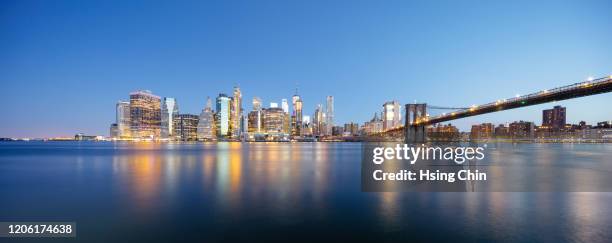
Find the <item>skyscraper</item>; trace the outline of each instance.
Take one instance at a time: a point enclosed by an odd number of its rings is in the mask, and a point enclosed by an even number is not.
[[[263,121],[262,106],[262,102],[260,98],[258,97],[254,97],[253,100],[253,109],[252,111],[248,113],[247,117],[248,131],[251,135],[255,135],[263,132]]]
[[[383,130],[385,131],[393,129],[398,127],[401,126],[401,116],[400,105],[398,101],[389,101],[383,104]]]
[[[164,97],[161,106],[161,138],[172,138],[174,129],[173,128],[173,117],[179,114],[178,105],[175,99],[168,97]]]
[[[252,102],[253,110],[261,110],[262,108],[262,102],[261,98],[257,97],[254,97]]]
[[[152,94],[151,91],[146,90],[144,91],[137,91],[130,93],[130,128],[132,137],[139,138],[156,138],[160,136],[161,128],[161,111],[160,107],[161,101],[160,97]]]
[[[197,130],[199,118],[197,115],[189,114],[178,114],[173,117],[173,125],[174,131],[173,133],[177,140],[184,141],[195,141],[197,138]]]
[[[216,99],[216,109],[215,118],[217,137],[220,138],[227,138],[230,134],[230,121],[231,99],[225,94],[221,93]]]
[[[565,125],[566,123],[566,108],[564,107],[559,106],[555,106],[551,109],[543,110],[543,113],[542,126],[545,126],[554,130],[558,130],[562,129]]]
[[[264,110],[264,129],[266,133],[273,136],[277,136],[283,133],[283,126],[284,114],[285,114],[282,109],[283,108],[269,108]]]
[[[291,134],[294,136],[300,136],[301,134],[303,114],[303,105],[301,97],[297,94],[297,90],[296,89],[296,93],[292,98],[293,113],[291,117],[292,118],[291,125],[292,125]]]
[[[326,128],[325,126],[324,115],[321,104],[317,104],[313,117],[312,127],[313,129],[313,135],[315,136],[319,136],[324,135]]]
[[[326,122],[326,135],[332,135],[332,129],[334,125],[334,100],[333,96],[327,96],[326,101],[326,112],[325,116]]]
[[[124,101],[119,101],[116,105],[116,114],[117,134],[118,138],[128,138],[131,136],[130,131],[130,125],[131,127],[130,120],[130,102]]]
[[[197,139],[207,141],[211,140],[215,140],[215,132],[214,128],[215,128],[214,116],[212,108],[212,103],[210,97],[208,97],[205,108],[201,112],[198,123],[197,128]]]
[[[281,104],[281,108],[282,108],[284,112],[288,114],[289,112],[289,107],[287,99],[282,99]]]
[[[110,129],[110,137],[114,139],[115,139],[119,138],[119,134],[118,125],[116,123],[112,123],[114,124],[111,124]]]
[[[231,118],[230,116],[231,123],[230,128],[231,126],[231,137],[234,138],[239,138],[240,135],[242,130],[242,99],[241,92],[239,88],[240,87],[234,87],[232,101],[231,106],[232,104],[231,111]]]

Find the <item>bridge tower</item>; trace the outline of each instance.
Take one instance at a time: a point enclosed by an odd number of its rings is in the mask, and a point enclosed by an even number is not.
[[[426,142],[426,128],[423,122],[427,119],[426,103],[419,104],[406,104],[405,107],[406,108],[404,132],[405,132],[405,143],[421,143]]]

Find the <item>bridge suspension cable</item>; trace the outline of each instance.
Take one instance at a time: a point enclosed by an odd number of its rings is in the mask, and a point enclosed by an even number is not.
[[[430,109],[434,109],[451,110],[461,110],[470,109],[467,107],[446,107],[442,106],[428,105],[427,108]]]

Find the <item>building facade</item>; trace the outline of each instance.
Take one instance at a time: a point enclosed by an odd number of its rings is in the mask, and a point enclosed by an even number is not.
[[[544,126],[550,128],[554,131],[557,131],[563,129],[566,124],[566,108],[564,107],[559,106],[555,106],[551,109],[543,110],[542,126]]]
[[[161,106],[161,138],[172,138],[174,129],[173,128],[173,117],[179,114],[178,104],[174,98],[164,97]]]
[[[191,114],[179,114],[173,117],[173,127],[174,131],[173,133],[176,140],[183,141],[197,141],[197,129],[199,120],[199,116]]]
[[[119,101],[116,105],[116,119],[117,129],[118,131],[117,138],[127,138],[131,137],[130,128],[131,125],[130,120],[130,102],[124,101]]]
[[[398,101],[390,101],[383,104],[383,118],[382,116],[383,123],[383,130],[386,131],[396,128],[400,127],[401,125],[401,114],[400,105]]]
[[[217,138],[225,139],[229,137],[231,133],[230,128],[231,103],[231,98],[224,94],[219,94],[216,100],[216,109],[215,118],[216,128],[216,134]]]
[[[231,137],[235,139],[239,138],[241,134],[242,128],[242,113],[243,115],[242,108],[242,96],[239,87],[234,87],[233,92],[233,96],[231,100],[230,126],[231,130]]]
[[[137,91],[130,93],[130,128],[131,136],[135,138],[156,138],[160,137],[161,129],[161,101],[160,97],[153,94],[149,91],[145,90],[146,91]]]
[[[207,100],[205,108],[201,112],[198,122],[197,129],[197,139],[201,141],[211,141],[216,139],[215,126],[214,116],[214,112],[212,109],[212,102],[209,96]]]
[[[334,97],[332,96],[327,96],[326,99],[326,104],[325,119],[326,131],[325,135],[333,135],[334,119]]]

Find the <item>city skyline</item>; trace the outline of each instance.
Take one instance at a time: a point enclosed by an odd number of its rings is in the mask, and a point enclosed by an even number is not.
[[[3,88],[0,93],[7,101],[0,103],[6,115],[0,130],[0,137],[46,137],[71,136],[78,132],[107,135],[109,124],[114,122],[115,110],[110,109],[130,91],[148,89],[163,97],[175,97],[185,113],[199,115],[207,96],[215,97],[218,92],[230,93],[233,86],[241,86],[244,111],[251,110],[250,102],[254,96],[262,97],[263,105],[289,99],[296,86],[304,103],[304,114],[312,117],[317,104],[326,105],[326,95],[334,95],[335,125],[369,121],[385,101],[397,100],[401,103],[425,102],[431,105],[463,107],[581,81],[590,76],[599,77],[610,75],[612,47],[604,41],[612,37],[607,11],[612,5],[609,1],[565,2],[545,2],[481,3],[469,6],[451,2],[429,3],[410,3],[394,2],[381,5],[362,3],[244,3],[237,4],[188,2],[184,6],[130,2],[119,8],[117,3],[84,2],[54,3],[20,1],[3,3],[3,17],[10,25],[0,25],[0,69]],[[611,119],[609,93],[452,121],[463,131],[469,131],[471,125],[486,122],[498,124],[517,120],[540,121],[542,110],[558,105],[567,107],[567,121],[574,124],[584,120],[591,124]]]

